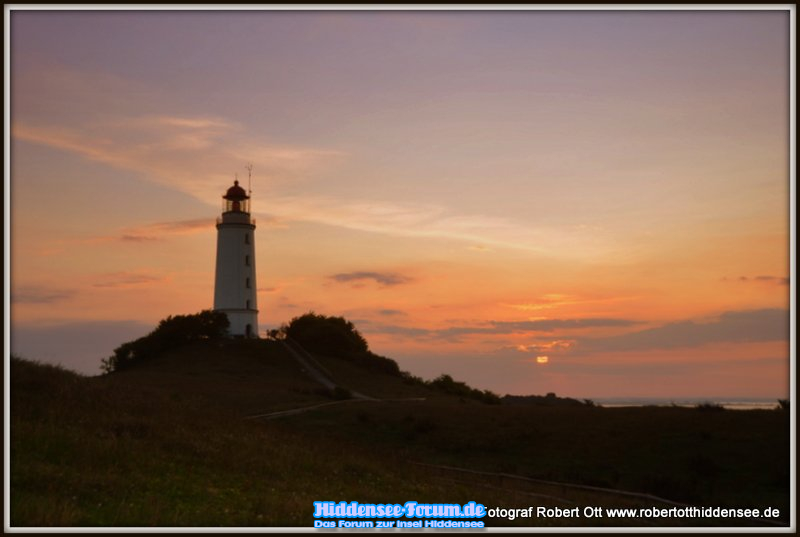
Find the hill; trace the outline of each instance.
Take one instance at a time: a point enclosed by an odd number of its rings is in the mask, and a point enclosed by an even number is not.
[[[99,377],[85,377],[57,368],[13,358],[11,365],[11,525],[21,526],[312,526],[313,501],[465,503],[474,500],[489,507],[570,506],[664,506],[670,503],[586,487],[629,490],[694,505],[781,509],[785,521],[789,505],[789,413],[780,411],[705,412],[679,408],[604,409],[579,406],[493,405],[441,391],[411,378],[376,372],[344,358],[312,355],[342,388],[365,395],[363,399],[343,399],[314,380],[280,340],[224,340],[188,341],[134,367]],[[486,518],[487,525],[766,525],[770,522],[741,519],[614,519],[500,518]],[[282,414],[276,412],[307,408],[306,412]]]

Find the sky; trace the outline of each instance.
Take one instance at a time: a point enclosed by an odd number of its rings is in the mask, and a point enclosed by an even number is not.
[[[11,352],[93,375],[117,345],[144,335],[166,316],[212,308],[216,234],[223,193],[251,162],[260,331],[264,332],[307,312],[346,317],[365,336],[374,352],[396,359],[401,368],[426,379],[447,373],[478,388],[513,394],[548,394],[576,397],[787,397],[789,392],[790,252],[790,12],[772,11],[53,11],[10,11],[10,221]]]

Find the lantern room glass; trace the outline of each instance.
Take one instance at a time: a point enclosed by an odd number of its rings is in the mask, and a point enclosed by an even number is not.
[[[236,212],[249,213],[249,199],[233,200],[223,198],[222,212]]]

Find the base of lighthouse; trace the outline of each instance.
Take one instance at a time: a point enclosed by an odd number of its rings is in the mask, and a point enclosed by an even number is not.
[[[251,338],[258,338],[258,312],[251,310],[229,310],[221,309],[220,311],[226,314],[230,323],[229,330],[229,335]]]

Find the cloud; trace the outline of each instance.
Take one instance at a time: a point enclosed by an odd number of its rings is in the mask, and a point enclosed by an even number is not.
[[[538,341],[534,343],[516,345],[511,347],[507,347],[519,352],[528,353],[562,353],[567,351],[573,347],[576,341],[572,340],[560,340],[554,340]]]
[[[701,322],[690,320],[669,323],[662,326],[616,336],[601,338],[583,338],[578,343],[577,350],[584,352],[622,352],[695,347],[715,343],[739,343],[789,340],[789,311],[782,309],[761,309],[753,310],[724,312],[715,318]]]
[[[395,335],[416,338],[432,338],[436,331],[428,329],[387,324],[381,324],[373,323],[365,320],[358,326],[365,325],[363,329],[365,333]]]
[[[438,329],[376,323],[366,323],[364,331],[368,333],[396,335],[410,338],[456,342],[473,335],[541,334],[552,334],[551,338],[526,344],[517,344],[510,347],[517,351],[534,353],[553,352],[576,354],[607,352],[622,352],[687,348],[717,343],[739,343],[789,340],[789,315],[787,310],[779,309],[752,310],[725,312],[714,318],[702,321],[688,320],[672,322],[661,326],[614,336],[598,338],[579,336],[566,336],[559,331],[598,328],[629,327],[642,323],[633,320],[609,318],[564,319],[544,319],[521,321],[493,321],[467,326],[454,326]]]
[[[341,273],[329,276],[329,278],[339,283],[373,281],[384,287],[399,285],[411,282],[413,279],[400,274],[388,272],[355,271],[357,272]]]
[[[273,293],[278,292],[282,290],[282,287],[278,286],[274,286],[272,287],[258,287],[257,290],[258,293]]]
[[[84,118],[79,127],[17,121],[12,124],[12,136],[16,140],[44,145],[77,154],[87,159],[142,174],[144,179],[188,194],[208,204],[217,204],[220,194],[220,186],[231,182],[236,166],[251,161],[262,177],[269,177],[272,184],[294,180],[323,164],[344,155],[339,151],[268,143],[257,140],[239,124],[215,117],[189,116],[185,117],[161,116],[126,116],[110,118]]]
[[[123,272],[111,273],[100,276],[100,281],[93,284],[93,287],[102,288],[117,288],[135,286],[153,283],[166,280],[164,278],[143,273]]]
[[[405,237],[458,240],[472,244],[479,243],[486,249],[490,246],[520,250],[569,258],[590,256],[605,250],[611,244],[593,230],[546,227],[542,226],[532,227],[508,218],[481,214],[454,214],[450,207],[428,203],[403,204],[381,200],[345,200],[329,197],[307,195],[301,196],[271,196],[270,213],[287,220],[307,221],[362,231]]]
[[[10,301],[14,303],[23,304],[48,304],[62,301],[73,297],[75,293],[73,290],[58,289],[54,289],[42,286],[24,286],[17,288],[12,288]]]
[[[204,218],[196,219],[173,221],[154,223],[146,228],[157,232],[172,233],[193,233],[199,231],[204,231],[214,226],[214,219]]]
[[[207,231],[212,229],[214,225],[214,220],[209,218],[195,219],[160,222],[123,230],[122,235],[113,238],[126,242],[140,242],[157,241],[172,235],[184,235]],[[107,236],[102,239],[112,239]]]
[[[188,235],[210,231],[214,228],[215,220],[208,218],[182,220],[159,222],[131,228],[123,229],[120,235],[93,237],[84,241],[85,242],[93,243],[115,241],[140,243],[145,242],[153,242],[160,241],[172,236],[181,235]],[[268,224],[271,219],[267,218]]]
[[[525,303],[505,304],[505,306],[522,311],[536,311],[546,309],[550,309],[565,306],[572,306],[582,304],[604,304],[635,300],[641,297],[633,296],[590,297],[556,293],[542,295]]]
[[[158,237],[141,235],[123,234],[118,239],[124,242],[145,242],[161,240]]]
[[[390,200],[314,195],[312,189],[304,189],[303,195],[285,195],[287,184],[297,193],[296,183],[327,173],[349,155],[335,148],[275,143],[272,136],[256,135],[249,126],[216,115],[134,114],[144,98],[148,99],[146,109],[153,109],[153,96],[159,96],[160,89],[114,76],[83,72],[57,65],[50,65],[38,72],[25,73],[21,84],[33,92],[15,101],[15,120],[10,128],[14,140],[44,145],[79,155],[87,159],[140,174],[142,179],[184,192],[210,205],[218,204],[221,186],[229,183],[237,167],[251,161],[255,167],[254,187],[269,183],[269,214],[284,220],[310,222],[394,236],[449,239],[467,242],[484,251],[498,247],[518,249],[570,258],[591,256],[612,246],[601,229],[576,227],[556,228],[535,227],[501,216],[457,213],[448,206],[426,203],[400,203]],[[120,240],[144,242],[159,236],[146,233],[125,233]]]
[[[393,316],[406,315],[406,313],[400,310],[394,309],[382,309],[377,311],[379,315],[388,316]]]
[[[564,330],[609,327],[625,327],[635,325],[639,322],[625,319],[601,318],[586,318],[584,319],[546,319],[519,321],[489,321],[480,325],[466,326],[453,326],[441,329],[430,329],[384,324],[377,324],[369,323],[366,332],[398,335],[435,340],[457,341],[466,336],[477,335],[498,335],[536,333],[548,333],[558,330]]]
[[[538,331],[550,332],[557,329],[572,329],[606,327],[625,327],[639,324],[639,321],[635,321],[626,319],[608,318],[585,318],[583,319],[545,319],[522,321],[512,321],[492,322],[498,333],[524,332],[531,331]]]
[[[769,283],[779,285],[789,285],[789,277],[783,277],[763,275],[753,277],[741,276],[737,279],[741,282]]]
[[[561,306],[569,305],[573,305],[586,302],[593,302],[590,300],[582,300],[577,297],[570,295],[552,293],[540,296],[533,301],[519,304],[508,304],[509,307],[524,311],[534,311],[544,309],[549,309]]]

